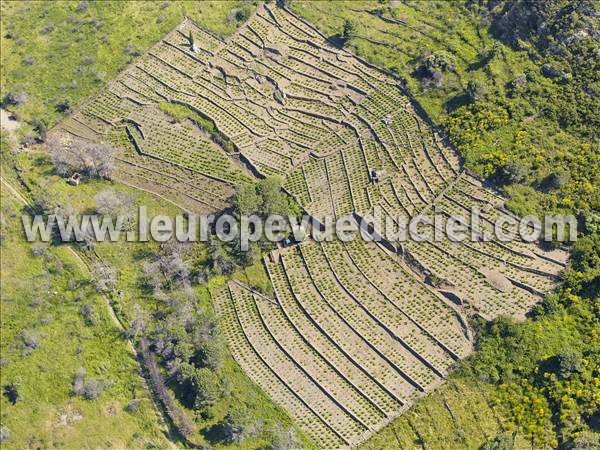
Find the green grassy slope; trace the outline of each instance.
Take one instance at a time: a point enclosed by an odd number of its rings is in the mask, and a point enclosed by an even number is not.
[[[166,442],[151,401],[147,395],[134,358],[115,324],[109,318],[105,302],[93,289],[90,279],[68,247],[49,247],[39,256],[33,256],[33,245],[24,240],[21,222],[23,206],[2,183],[2,235],[1,288],[2,372],[0,384],[5,392],[8,385],[15,385],[21,398],[13,405],[5,394],[1,399],[1,423],[9,432],[10,438],[2,444],[3,448],[47,447],[94,448],[101,446],[116,448],[143,446],[150,444],[165,446]],[[104,380],[110,384],[97,400],[87,400],[72,394],[73,377],[79,368],[85,368],[88,377]],[[94,323],[87,324],[81,311],[85,304],[91,309]],[[134,413],[126,412],[125,407],[134,399],[140,400],[140,409]]]
[[[495,39],[478,12],[463,8],[466,2],[307,2],[293,0],[292,9],[318,26],[326,35],[338,35],[346,18],[355,23],[356,34],[346,44],[351,50],[398,75],[437,124],[444,125],[472,168],[502,184],[512,199],[510,205],[519,212],[562,210],[578,212],[587,237],[580,245],[580,255],[566,276],[566,288],[545,302],[535,321],[492,329],[480,326],[480,352],[447,384],[365,444],[365,448],[476,448],[500,432],[516,432],[516,448],[531,448],[531,435],[538,448],[579,437],[586,429],[598,430],[600,375],[597,365],[600,307],[597,300],[600,261],[598,179],[599,153],[596,138],[581,125],[565,123],[564,115],[578,116],[577,103],[569,96],[574,84],[540,75],[545,58],[532,46],[517,49]],[[51,261],[32,257],[29,246],[14,235],[14,217],[6,222],[8,238],[2,248],[2,325],[7,324],[7,335],[2,334],[2,356],[7,352],[9,363],[2,367],[2,385],[14,382],[21,386],[23,400],[13,406],[2,396],[2,424],[11,430],[9,445],[21,448],[27,444],[64,447],[140,446],[147,442],[165,443],[147,399],[135,416],[121,408],[134,395],[143,396],[133,361],[107,318],[100,298],[90,290],[86,296],[98,318],[98,326],[85,326],[72,293],[65,293],[64,303],[51,292],[65,292],[69,277],[86,280],[64,247],[50,248]],[[102,88],[119,70],[186,16],[221,35],[230,34],[238,24],[230,11],[251,7],[249,2],[170,2],[165,8],[161,2],[90,2],[84,9],[76,2],[2,2],[1,65],[2,94],[25,92],[25,103],[10,108],[28,122],[19,133],[26,135],[41,121],[49,128],[63,116],[56,107],[66,101],[72,108]],[[247,403],[266,424],[266,432],[244,441],[245,448],[264,448],[270,444],[269,428],[289,420],[252,386],[229,357],[224,368],[225,377],[232,380],[232,395],[215,405],[213,418],[198,420],[197,427],[207,429],[224,417],[230,405]],[[153,308],[156,301],[140,288],[140,248],[99,244],[98,253],[119,270],[118,287],[124,295],[116,301],[116,311],[129,321],[136,301]],[[51,177],[48,163],[26,153],[16,159],[21,175],[32,188],[48,189],[82,210],[90,208],[93,195],[108,186],[130,193],[125,186],[95,182],[71,190],[59,178]],[[93,402],[69,396],[72,375],[82,365],[92,377],[113,379],[115,383]],[[454,68],[442,71],[440,86],[415,74],[431,55],[449,57]],[[559,352],[572,350],[583,355],[578,375],[565,377],[552,363]],[[40,331],[41,347],[23,359],[14,337],[24,328]],[[41,292],[9,275],[19,270],[52,286]],[[544,188],[544,181],[560,169],[567,169],[566,181],[559,187]],[[472,103],[466,98],[470,80],[482,86],[480,99]],[[165,211],[172,208],[142,193],[136,193],[138,200]],[[238,275],[261,285],[265,280],[257,267]],[[524,168],[514,182],[506,182],[504,171],[510,172],[516,163]],[[405,23],[389,23],[366,11],[382,9],[385,16]],[[3,177],[19,187],[17,172],[3,169]],[[207,287],[198,287],[200,304],[210,305]],[[40,307],[27,306],[35,294],[45,298]],[[2,188],[2,205],[13,215],[9,198]],[[54,270],[59,258],[64,263],[65,273]],[[64,426],[59,423],[77,418],[80,411],[83,419]],[[589,72],[589,89],[598,86]],[[4,306],[5,292],[14,298]],[[83,344],[83,358],[75,352]],[[527,84],[518,87],[523,74]],[[58,346],[65,338],[68,345]]]
[[[263,448],[271,443],[274,433],[294,427],[286,413],[276,406],[250,381],[227,352],[218,375],[226,385],[226,394],[210,407],[208,415],[200,415],[187,405],[183,404],[177,394],[179,388],[177,382],[165,372],[170,394],[178,406],[191,419],[195,429],[189,441],[201,444],[209,444],[217,448],[235,448],[252,449]],[[173,216],[183,213],[179,208],[152,195],[112,181],[88,180],[76,187],[68,185],[64,179],[52,173],[52,165],[44,153],[35,151],[14,155],[4,146],[2,177],[28,197],[37,198],[42,192],[45,197],[79,214],[94,212],[94,195],[108,188],[134,196],[136,204],[147,206],[149,218],[157,214]],[[107,295],[120,321],[127,327],[136,318],[136,310],[139,306],[148,315],[169,309],[164,298],[158,298],[142,284],[143,263],[151,260],[160,247],[157,242],[128,242],[122,241],[97,243],[92,253],[79,246],[74,247],[88,265],[100,260],[117,271],[116,285]],[[12,304],[19,294],[10,290],[10,286],[27,284],[27,274],[33,258],[26,253],[31,250],[9,246],[3,247],[2,288],[2,307],[12,312],[5,316],[3,308],[3,338],[8,348],[19,340],[13,336],[27,325],[16,326],[13,335],[9,335],[11,328],[9,319],[22,322],[30,314],[26,306],[16,310]],[[112,442],[102,435],[110,436],[111,421],[100,415],[90,416],[86,424],[91,427],[98,423],[98,432],[85,437],[85,429],[72,426],[83,437],[78,437],[75,431],[56,444],[58,448],[72,448],[71,445],[106,445],[110,441],[112,447],[130,447],[138,445],[137,441],[118,441],[120,434],[115,434]],[[241,405],[247,406],[253,420],[258,424],[257,431],[239,443],[229,444],[221,441],[219,425],[231,410]],[[126,344],[119,331],[103,320],[94,327],[110,336],[110,340],[97,342],[94,346],[99,366],[116,367],[118,361],[135,363],[128,353],[112,352],[110,361],[103,359],[111,350],[115,341],[125,350]],[[28,402],[17,405],[25,427],[24,419],[38,409],[52,409],[54,404],[62,405],[56,396],[27,395]],[[208,284],[194,285],[195,307],[199,310],[213,311],[209,292],[227,281],[226,277],[213,277]],[[158,427],[157,418],[150,414],[151,410],[133,417],[140,426],[136,435],[140,442],[151,441]],[[267,281],[263,268],[258,264],[233,274],[235,278],[252,285],[265,285]],[[53,377],[66,379],[65,396],[69,391],[71,381],[76,369],[58,360],[57,364],[47,368]],[[193,267],[201,267],[207,263],[207,252],[205,243],[198,243],[191,254]],[[11,214],[10,242],[22,240],[23,231],[20,227],[20,209]],[[98,299],[93,309],[106,315],[107,307],[99,298],[87,277],[85,294]],[[85,341],[88,337],[73,339],[74,331],[67,329],[65,333],[54,336],[53,343],[58,346],[62,340],[71,340],[75,349],[79,340]],[[118,375],[140,381],[135,364],[114,370]],[[66,245],[49,246],[49,252],[61,254],[73,265],[73,256]],[[112,396],[114,387],[105,392],[106,401],[121,405],[120,416],[123,405],[127,403],[118,393]],[[65,284],[73,275],[66,270],[55,289],[62,294],[68,289]],[[42,427],[35,434],[41,442],[51,442],[53,432]],[[58,328],[71,321],[65,314],[57,312],[53,325]],[[9,440],[18,447],[26,441],[27,435],[14,432]],[[30,367],[31,376],[23,379],[23,386],[30,390],[35,378],[35,369]],[[2,425],[17,429],[7,407],[7,420],[2,419]],[[12,260],[12,255],[17,255],[18,267],[4,269]],[[71,313],[80,316],[81,304],[74,302]],[[13,373],[8,365],[5,378],[11,382]],[[89,401],[79,400],[78,404],[91,405]],[[20,360],[20,354],[14,353],[14,361]],[[79,295],[77,289],[73,289],[72,297]],[[127,436],[127,428],[123,426],[123,435]],[[180,441],[175,444],[181,446],[186,445]],[[146,409],[152,404],[147,400]],[[179,295],[175,290],[170,295]]]
[[[495,402],[493,389],[488,385],[454,376],[434,393],[426,398],[360,447],[366,449],[417,449],[421,448],[434,449],[477,449],[488,440],[502,433],[512,435],[513,425],[506,410]],[[526,439],[521,435],[515,435],[517,448],[527,447]]]
[[[8,106],[23,121],[16,137],[39,136],[40,120],[46,129],[56,124],[67,111],[59,112],[58,104],[66,104],[73,108],[97,91],[127,64],[170,30],[186,16],[223,38],[231,33],[254,10],[253,2],[236,1],[174,2],[70,2],[2,2],[2,95],[9,93],[26,93],[23,104]],[[23,193],[32,200],[40,195],[80,213],[93,211],[95,194],[109,187],[118,192],[135,195],[137,203],[148,206],[149,213],[175,214],[181,212],[178,208],[146,193],[135,191],[126,186],[104,181],[89,181],[75,188],[70,187],[59,177],[52,175],[52,166],[42,153],[34,152],[11,155],[3,143],[3,177],[13,185],[23,188]],[[290,419],[247,379],[228,354],[219,375],[225,381],[227,394],[211,407],[207,415],[201,416],[185,408],[176,397],[175,401],[195,424],[196,429],[190,441],[209,444],[219,448],[230,446],[220,441],[218,426],[233,407],[246,406],[255,422],[261,426],[235,448],[263,448],[271,442],[273,434],[291,427]],[[137,303],[150,313],[165,307],[142,284],[142,265],[159,249],[156,243],[140,244],[119,242],[97,244],[95,251],[100,259],[117,270],[117,283],[110,300],[121,322],[127,326],[133,318]],[[266,276],[258,264],[233,275],[249,284],[266,285]],[[198,286],[195,293],[198,297],[198,309],[212,310],[208,286]],[[206,248],[197,245],[192,265],[198,267],[208,264]],[[80,254],[89,265],[97,258],[95,254]],[[172,395],[178,390],[177,383],[171,378],[169,386]],[[44,400],[27,405],[30,409],[44,406]],[[22,436],[13,434],[11,442],[24,443]],[[210,281],[213,287],[226,280],[217,278]],[[40,430],[41,439],[47,439],[47,434]],[[152,420],[148,419],[148,427],[154,426]]]
[[[239,24],[234,11],[244,11],[246,15],[253,9],[252,2],[236,1],[171,2],[147,1],[109,2],[65,1],[40,2],[18,1],[2,2],[2,27],[1,50],[2,71],[1,80],[3,97],[7,93],[25,93],[27,98],[23,105],[11,108],[27,121],[42,120],[48,128],[53,126],[63,114],[56,109],[58,104],[66,102],[73,108],[80,102],[99,90],[102,85],[109,81],[127,64],[180,23],[186,16],[213,32],[223,37],[233,32]]]

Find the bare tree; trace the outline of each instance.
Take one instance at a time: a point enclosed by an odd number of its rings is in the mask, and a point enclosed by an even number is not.
[[[39,257],[45,254],[48,247],[48,243],[39,242],[37,243],[32,244],[31,249],[32,254],[36,257]]]
[[[96,289],[100,292],[108,292],[114,289],[116,284],[117,276],[116,270],[112,267],[101,263],[94,263],[93,268],[94,278]]]
[[[149,317],[148,315],[139,304],[135,303],[134,306],[134,317],[127,332],[128,336],[135,338],[141,334],[145,331],[149,321]]]
[[[186,260],[192,247],[186,244],[173,241],[164,243],[160,248],[160,251],[154,255],[154,261],[145,263],[143,267],[144,279],[146,286],[150,287],[157,293],[162,288],[166,288],[175,286],[184,287],[190,283],[190,272],[188,268],[189,261]],[[184,292],[187,292],[187,288]]]
[[[84,147],[80,153],[82,162],[85,162],[86,172],[92,176],[110,179],[114,168],[114,158],[116,154],[116,150],[112,147],[102,144],[92,144]]]
[[[130,413],[133,413],[138,412],[141,406],[141,401],[138,399],[133,399],[125,406],[125,410]]]
[[[238,443],[250,436],[256,435],[260,430],[262,426],[261,422],[254,420],[253,416],[246,406],[244,404],[232,407],[222,423],[222,427],[224,434],[226,443]]]
[[[105,388],[109,387],[113,383],[109,380],[101,380],[93,378],[86,379],[87,377],[86,370],[80,367],[74,376],[72,387],[74,395],[80,396],[88,400],[92,400],[97,398],[101,395]]]
[[[87,143],[78,141],[68,144],[61,142],[56,137],[52,137],[48,142],[49,150],[58,175],[68,175],[71,171],[76,171],[89,176],[110,179],[114,168],[114,161],[117,151],[112,147],[104,144],[94,143]]]
[[[11,404],[15,405],[18,401],[22,400],[22,396],[20,392],[20,380],[16,380],[4,386],[3,391],[4,394]]]
[[[48,149],[50,153],[52,161],[55,167],[55,171],[58,175],[63,176],[69,175],[72,170],[72,165],[70,161],[70,156],[66,146],[60,143],[57,138],[53,136],[52,138],[47,141],[48,145]]]
[[[94,197],[97,212],[103,215],[108,216],[115,217],[119,216],[123,218],[123,227],[126,229],[131,229],[134,217],[135,197],[133,194],[117,192],[110,188],[102,191]]]

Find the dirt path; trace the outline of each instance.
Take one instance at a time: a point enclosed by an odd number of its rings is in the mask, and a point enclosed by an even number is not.
[[[4,178],[0,176],[0,181],[19,201],[23,206],[32,207],[34,206],[19,192],[9,183]],[[106,304],[111,320],[120,331],[125,331],[125,329],[121,322],[118,318],[110,302],[110,300],[106,295],[102,294],[102,296]],[[68,249],[77,262],[80,268],[86,275],[91,276],[91,269],[89,265],[71,246],[67,246]],[[127,341],[132,352],[136,353],[133,343],[128,339]]]
[[[146,378],[142,375],[145,369],[140,364],[137,351],[131,339],[126,339],[128,349],[133,356],[137,363],[144,388],[153,405],[159,424],[166,425],[168,422],[155,398]],[[124,332],[125,328],[119,319],[113,308],[109,298],[105,294],[100,294],[106,305],[111,320],[120,332]],[[92,277],[91,269],[88,263],[80,256],[78,252],[69,245],[67,248],[76,261],[82,272],[88,276]],[[0,181],[23,206],[32,207],[31,203],[16,189],[0,175]],[[171,448],[177,448],[169,436],[167,427],[164,431]]]
[[[4,184],[7,189],[25,206],[29,206],[30,207],[32,206],[24,196],[23,196],[11,185],[1,176],[0,175],[0,180],[2,184]]]
[[[106,304],[111,320],[120,331],[124,333],[125,328],[119,319],[114,310],[111,304],[110,300],[105,294],[101,294],[102,297]],[[87,275],[91,277],[92,275],[92,271],[89,265],[79,254],[79,253],[69,246],[68,248],[73,256],[76,260],[81,270]],[[128,346],[133,353],[137,353],[131,340],[127,339]]]

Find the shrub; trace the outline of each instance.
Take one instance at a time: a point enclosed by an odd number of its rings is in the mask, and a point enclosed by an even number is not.
[[[568,378],[572,376],[572,375],[581,371],[583,367],[582,355],[580,353],[570,350],[559,353],[556,357],[556,360],[558,368],[559,375],[563,378]]]
[[[258,424],[254,420],[248,409],[245,405],[241,405],[232,408],[227,415],[222,423],[222,427],[225,441],[229,443],[240,443],[243,439],[256,433]]]
[[[230,23],[234,21],[234,20],[239,23],[245,22],[250,16],[251,14],[251,9],[248,7],[244,7],[236,9],[235,9],[230,12],[226,19],[228,23]]]
[[[346,19],[343,24],[343,26],[340,34],[341,38],[346,40],[350,39],[356,35],[356,24],[352,21],[348,19]]]
[[[88,1],[84,0],[81,0],[76,8],[76,10],[79,12],[83,12],[87,11],[89,6]]]
[[[134,218],[135,197],[131,194],[117,192],[111,188],[103,190],[94,196],[94,200],[96,205],[96,211],[100,214],[114,218],[120,216],[123,220],[122,228],[130,229]]]
[[[91,305],[89,304],[84,304],[81,308],[81,313],[84,319],[85,324],[89,326],[95,325],[96,323],[96,318]]]
[[[9,428],[5,426],[1,426],[0,429],[0,443],[5,443],[9,441],[11,433]]]
[[[235,265],[229,256],[222,253],[216,253],[212,258],[214,271],[218,274],[228,275],[232,273],[235,269]]]
[[[124,50],[124,52],[128,55],[132,57],[136,57],[140,55],[140,51],[130,42],[128,42],[125,47]]]
[[[43,256],[46,251],[48,247],[49,246],[45,243],[41,242],[37,242],[32,245],[31,250],[33,256],[38,257]]]
[[[86,372],[84,368],[80,368],[74,376],[72,386],[73,393],[78,396],[91,400],[98,398],[109,384],[105,381],[96,379],[94,378],[86,379]]]
[[[27,134],[23,136],[20,140],[20,142],[24,147],[28,147],[32,145],[36,140],[36,136],[32,133],[27,133]]]
[[[40,338],[38,333],[32,330],[22,330],[19,336],[23,349],[24,356],[29,354],[39,347]]]
[[[50,314],[46,314],[40,319],[40,322],[42,325],[46,325],[51,323],[52,321],[53,320],[51,315]]]
[[[217,371],[223,367],[225,356],[225,344],[222,337],[219,333],[214,333],[204,344],[201,349],[202,359],[202,365],[212,370]]]
[[[499,172],[499,181],[507,184],[522,183],[526,181],[529,174],[529,169],[527,165],[522,161],[509,161]]]
[[[443,72],[450,71],[454,71],[456,64],[455,57],[451,54],[443,50],[441,50],[433,53],[424,59],[423,67],[431,76],[434,72],[439,71]]]
[[[33,127],[39,138],[39,141],[43,142],[46,140],[47,136],[47,127],[46,123],[42,120],[37,118],[33,118],[30,123]]]
[[[569,172],[565,170],[557,170],[546,177],[542,182],[542,188],[547,189],[560,189],[566,185],[569,180],[570,176]]]
[[[255,186],[248,184],[242,186],[237,192],[234,199],[234,207],[240,215],[250,215],[257,212],[262,202],[261,198],[258,194],[256,190]]]
[[[480,450],[513,450],[514,446],[512,438],[506,434],[502,434],[493,438],[480,447]]]
[[[5,108],[9,106],[19,106],[23,104],[27,101],[27,94],[23,92],[16,93],[8,92],[3,98],[1,104],[2,108]]]
[[[85,379],[86,375],[86,370],[83,368],[79,368],[73,378],[72,387],[73,393],[78,396],[82,396],[84,392]]]
[[[27,55],[23,57],[22,64],[26,66],[31,66],[35,64],[35,58],[31,55]]]
[[[14,381],[4,386],[3,392],[11,404],[15,404],[22,399],[20,391],[19,392],[20,387],[18,382]]]
[[[130,413],[134,413],[140,410],[141,402],[139,399],[133,399],[125,406],[125,410]]]
[[[102,393],[104,389],[104,383],[100,380],[95,379],[91,379],[86,381],[83,388],[83,396],[85,399],[92,400],[98,398]]]
[[[55,107],[56,111],[61,113],[65,113],[67,114],[71,112],[71,108],[70,103],[68,100],[63,100],[58,103],[57,103]]]
[[[270,449],[273,450],[293,450],[303,448],[302,444],[299,439],[297,434],[293,428],[283,429],[280,425],[274,432],[272,442]]]
[[[44,25],[41,30],[42,35],[43,34],[47,34],[53,31],[54,29],[54,25],[50,23],[45,25]]]

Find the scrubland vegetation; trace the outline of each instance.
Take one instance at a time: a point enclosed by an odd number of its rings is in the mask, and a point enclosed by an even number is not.
[[[3,254],[26,255],[13,270],[3,256],[3,310],[3,340],[10,350],[1,353],[8,358],[1,383],[8,388],[18,382],[18,392],[30,400],[9,405],[9,395],[4,396],[2,424],[11,433],[5,445],[16,445],[28,438],[38,442],[53,442],[57,446],[81,442],[82,446],[103,442],[126,446],[164,445],[166,435],[182,444],[204,442],[218,446],[238,448],[243,437],[246,448],[254,448],[291,436],[294,442],[302,442],[302,434],[295,430],[286,414],[272,404],[245,376],[231,358],[216,323],[208,290],[225,282],[220,273],[231,274],[249,285],[264,285],[265,274],[255,265],[244,270],[232,258],[209,246],[160,245],[153,243],[111,242],[74,244],[82,260],[71,255],[68,245],[21,244],[24,248],[20,254],[9,243],[22,241],[21,208],[3,186],[3,218],[10,218],[10,227],[3,227]],[[33,203],[63,214],[99,211],[103,214],[132,211],[139,203],[149,206],[149,213],[176,214],[181,210],[147,194],[113,182],[92,179],[76,187],[67,185],[62,177],[52,174],[55,169],[47,155],[38,152],[13,156],[3,141],[3,178],[11,181],[11,185],[24,187],[22,191]],[[50,346],[49,335],[58,352],[70,352],[60,347],[61,338],[72,342],[74,359],[65,369],[50,366],[43,370],[64,377],[65,406],[86,417],[85,425],[103,420],[103,427],[88,435],[78,419],[68,427],[74,430],[61,441],[53,441],[45,428],[30,430],[25,419],[37,403],[58,409],[60,388],[50,401],[29,393],[35,384],[37,369],[24,367],[20,376],[19,361],[22,352],[35,353],[37,346]],[[54,274],[58,263],[64,272],[56,283],[51,278],[46,289],[34,296],[57,298],[59,307],[52,315],[52,326],[60,328],[67,312],[77,319],[68,337],[39,331],[49,328],[37,323],[21,323],[32,316],[24,311],[38,306],[28,306],[29,299],[10,289],[14,283],[27,285],[23,275],[17,275],[32,261],[54,261],[47,270]],[[86,411],[90,403],[105,401],[115,406],[115,420],[133,417],[131,426],[121,428],[123,436],[110,432],[111,422],[98,412],[99,405],[92,406],[95,415]],[[121,330],[109,321],[107,305],[98,294],[104,295],[122,326]],[[87,350],[88,329],[94,329],[102,339],[90,342]],[[127,340],[135,346],[141,366],[136,366],[135,355],[128,352]],[[75,274],[84,269],[80,283],[67,270],[70,264]],[[28,256],[33,251],[57,256]],[[114,341],[123,349],[121,353],[115,352]],[[10,317],[21,318],[13,326]],[[147,384],[153,395],[143,389]]]
[[[347,20],[353,24],[353,32],[344,45],[371,62],[392,71],[399,76],[435,123],[441,126],[458,147],[468,166],[503,187],[511,198],[511,208],[520,213],[562,210],[580,213],[582,222],[595,222],[598,208],[598,93],[598,45],[593,36],[598,32],[598,24],[593,12],[596,8],[591,1],[570,2],[557,0],[545,3],[511,2],[335,2],[314,3],[296,0],[290,3],[292,9],[317,26],[328,36],[337,36]]]
[[[29,445],[44,447],[86,447],[92,442],[109,447],[129,447],[166,444],[163,429],[138,370],[135,358],[120,335],[119,329],[110,319],[104,301],[97,291],[86,269],[68,247],[58,247],[25,242],[21,227],[21,214],[25,208],[2,184],[2,307],[2,365],[1,370],[2,448],[17,448]],[[127,405],[136,401],[137,411],[127,411]]]

